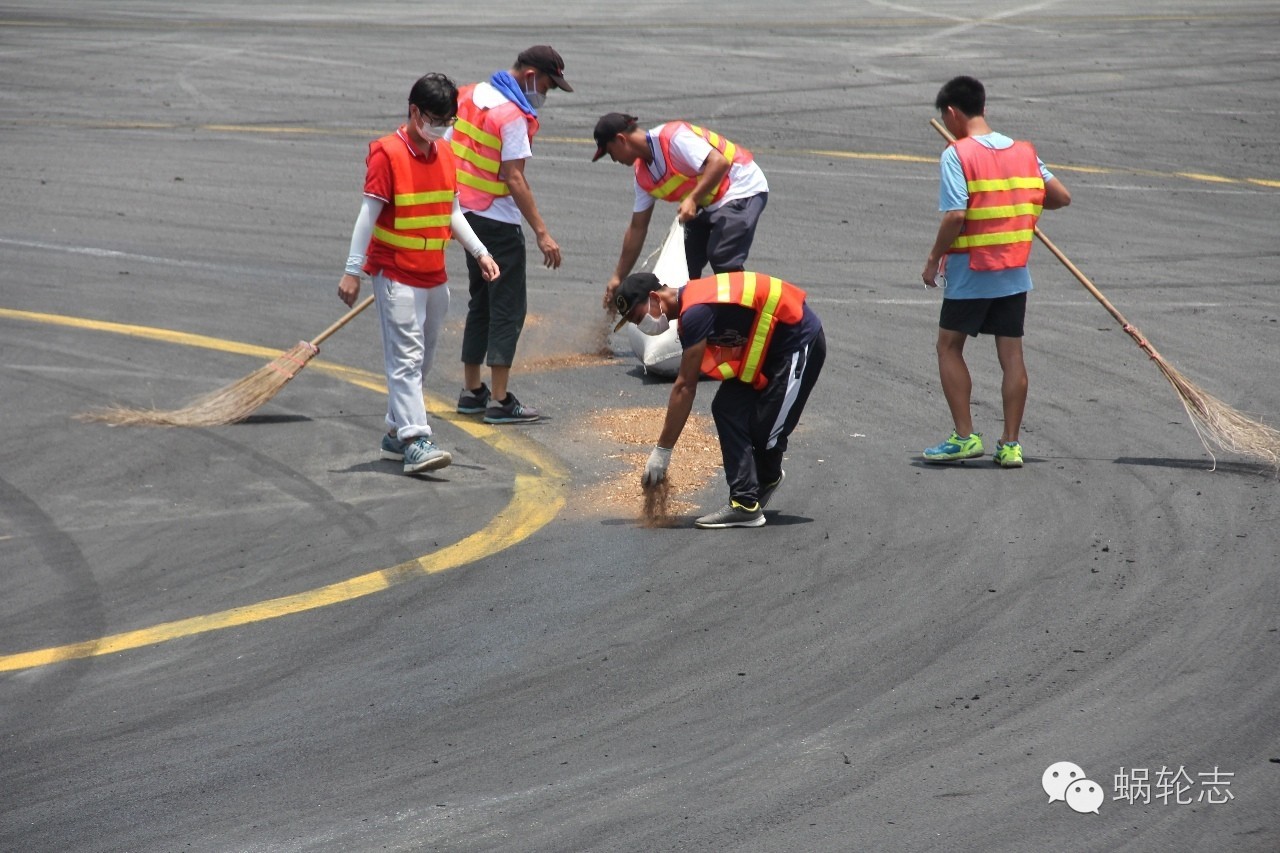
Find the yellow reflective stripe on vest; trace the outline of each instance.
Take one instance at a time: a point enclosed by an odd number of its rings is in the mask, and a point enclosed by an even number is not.
[[[1018,216],[1040,216],[1043,206],[1032,203],[1022,203],[1022,204],[969,208],[966,212],[966,220],[985,220],[1005,218],[1012,218]]]
[[[499,181],[488,180],[471,174],[465,171],[459,170],[456,177],[459,184],[468,186],[485,192],[495,196],[508,196],[510,192],[506,184]]]
[[[484,171],[496,176],[501,166],[499,161],[485,156],[474,150],[454,141],[452,145],[455,157],[472,164]]]
[[[750,307],[754,305],[757,283],[757,274],[750,272],[743,272],[743,289],[740,304]]]
[[[752,272],[744,271],[736,274],[741,276],[743,288],[740,296],[736,301],[732,297],[732,284],[731,277],[736,273],[720,273],[715,276],[717,291],[716,302],[723,304],[737,304],[747,307],[753,307],[759,274]],[[772,277],[765,277],[769,279],[771,288],[775,288],[780,295],[780,280]]]
[[[374,238],[389,245],[395,246],[399,248],[417,250],[434,250],[443,249],[448,241],[444,239],[435,238],[427,239],[414,235],[405,235],[394,232],[375,225],[373,234]]]
[[[973,193],[1020,189],[1043,189],[1044,185],[1042,176],[1033,177],[1016,177],[1000,179],[994,179],[972,180],[967,182],[968,192]]]
[[[716,366],[715,370],[720,374],[722,379],[726,380],[734,378],[734,372],[732,366],[728,363],[721,363]]]
[[[651,190],[650,194],[659,199],[664,200],[680,188],[688,179],[683,175],[677,174]]]
[[[716,301],[719,303],[731,304],[731,284],[728,273],[720,273],[715,276],[717,289]]]
[[[774,277],[768,277],[769,289],[764,305],[760,308],[760,317],[756,325],[756,330],[750,342],[744,359],[740,379],[745,382],[752,383],[759,369],[772,327],[776,321],[776,309],[782,297],[782,281]],[[750,281],[751,287],[754,291],[754,281]]]
[[[718,149],[722,138],[715,132],[699,127],[691,125],[691,129],[696,133],[704,137],[710,144]]]
[[[393,198],[393,203],[398,207],[405,207],[424,204],[452,202],[454,194],[452,190],[440,190],[427,192],[396,194]]]
[[[980,246],[1002,245],[1023,242],[1031,242],[1034,235],[1034,229],[1021,230],[983,234],[967,235],[962,235],[952,244],[952,248],[962,249]]]
[[[436,227],[443,227],[451,225],[451,214],[410,217],[395,217],[393,224],[396,229],[408,231]]]
[[[726,159],[732,164],[736,155],[736,144],[729,140],[720,136],[718,133],[690,124],[690,129],[697,134],[704,137],[711,145],[721,152]]]
[[[464,119],[458,118],[455,123],[454,130],[455,135],[460,133],[491,149],[501,150],[502,142],[500,138],[483,130],[483,129]],[[457,145],[455,141],[454,146],[456,151]]]

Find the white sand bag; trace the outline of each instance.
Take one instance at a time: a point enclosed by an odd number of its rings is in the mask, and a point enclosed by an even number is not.
[[[640,360],[646,372],[662,376],[675,377],[678,373],[683,351],[677,335],[675,318],[671,318],[671,324],[668,330],[660,335],[652,336],[643,334],[635,324],[627,324],[624,329],[634,353]],[[659,251],[657,260],[652,270],[662,283],[671,287],[681,287],[688,282],[688,272],[684,241],[684,229],[677,215]]]

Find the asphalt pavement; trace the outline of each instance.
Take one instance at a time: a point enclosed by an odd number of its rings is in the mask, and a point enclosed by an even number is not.
[[[1026,351],[1031,380],[1023,469],[921,463],[918,453],[950,430],[934,357],[938,298],[918,280],[938,219],[933,95],[948,77],[967,72],[987,83],[991,126],[1031,141],[1074,198],[1040,227],[1170,362],[1205,391],[1258,420],[1279,427],[1280,9],[1272,2],[939,2],[490,3],[483,8],[399,3],[48,0],[0,4],[0,850],[21,851],[1026,851],[1280,850],[1280,478],[1263,463],[1202,444],[1172,386],[1101,305],[1040,245],[1034,250]],[[558,48],[575,93],[551,92],[527,174],[565,263],[547,271],[530,246],[530,314],[511,388],[548,415],[540,424],[493,428],[452,412],[467,284],[460,249],[450,256],[451,315],[424,393],[452,467],[417,478],[376,457],[385,403],[375,317],[362,315],[324,344],[318,358],[245,423],[205,429],[111,427],[76,417],[106,404],[171,407],[242,377],[343,314],[336,291],[361,193],[366,145],[401,121],[409,84],[427,70],[479,81],[539,42]],[[662,409],[670,385],[643,374],[598,306],[632,206],[628,170],[591,159],[595,118],[607,111],[699,121],[753,150],[772,187],[749,267],[800,284],[826,327],[829,360],[785,460],[787,475],[758,530],[697,531],[690,520],[727,499],[723,480],[711,475],[670,528],[641,523],[636,446],[596,427],[614,411]],[[999,371],[989,339],[970,343],[977,429],[999,435]],[[666,235],[666,209],[655,215],[650,250]],[[703,383],[694,411],[706,415],[714,389]],[[634,488],[632,503],[598,497]]]

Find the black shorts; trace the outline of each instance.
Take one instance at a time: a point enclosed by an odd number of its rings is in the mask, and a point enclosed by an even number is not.
[[[979,334],[1023,338],[1027,293],[1024,292],[1004,297],[989,299],[943,299],[938,326],[944,330],[960,332],[975,337]]]

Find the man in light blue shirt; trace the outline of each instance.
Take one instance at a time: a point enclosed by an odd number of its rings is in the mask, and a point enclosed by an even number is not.
[[[1029,385],[1022,352],[1026,298],[1033,285],[1025,262],[1040,209],[1057,209],[1070,204],[1070,192],[1043,165],[1028,142],[1017,142],[992,130],[985,120],[985,91],[979,80],[961,75],[943,86],[934,102],[945,125],[958,142],[942,153],[939,204],[942,220],[921,276],[927,287],[946,287],[939,323],[937,349],[941,384],[955,425],[950,437],[922,453],[927,462],[945,462],[980,457],[984,452],[980,433],[974,433],[971,410],[972,381],[962,352],[967,338],[992,334],[1003,373],[1002,390],[1004,430],[995,448],[994,461],[1004,467],[1022,467],[1023,457],[1019,433]]]

